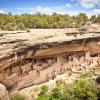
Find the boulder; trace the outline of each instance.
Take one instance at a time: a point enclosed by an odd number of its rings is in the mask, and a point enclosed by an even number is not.
[[[5,86],[0,83],[0,100],[10,100],[9,97],[8,91],[7,91]]]

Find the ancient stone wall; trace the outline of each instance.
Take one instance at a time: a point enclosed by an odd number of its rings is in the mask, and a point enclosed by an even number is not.
[[[32,49],[27,51],[24,54],[23,52],[18,55],[16,54],[10,57],[10,56],[4,59],[0,62],[0,79],[2,83],[6,85],[8,89],[12,90],[16,89],[20,89],[28,84],[33,83],[33,85],[42,83],[54,78],[58,75],[67,72],[69,73],[69,76],[72,72],[77,73],[81,73],[82,70],[84,70],[84,72],[88,72],[88,68],[89,69],[93,70],[91,69],[95,66],[99,66],[100,64],[100,59],[99,55],[100,51],[99,39],[95,40],[96,39],[92,40],[89,39],[89,40],[72,41],[71,43],[64,43],[57,46],[54,46],[50,48],[37,50],[36,52],[32,51]],[[95,54],[93,53],[97,53],[96,57],[92,57],[91,54]]]

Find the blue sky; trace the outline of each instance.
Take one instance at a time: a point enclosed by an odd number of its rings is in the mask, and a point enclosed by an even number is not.
[[[81,12],[85,13],[90,16],[94,14],[98,15],[99,13],[100,15],[100,0],[0,0],[0,13],[6,13],[11,12],[13,14],[17,14],[28,13],[33,14],[39,12],[45,14],[51,14],[55,12],[57,13],[64,14],[76,15]]]

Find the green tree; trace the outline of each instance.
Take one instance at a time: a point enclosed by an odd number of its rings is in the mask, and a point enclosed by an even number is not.
[[[100,15],[98,15],[96,21],[98,23],[100,23]]]
[[[84,13],[80,13],[78,17],[79,23],[79,24],[83,24],[87,22],[89,20],[86,14]]]
[[[92,15],[90,19],[91,22],[94,23],[96,22],[96,15]]]

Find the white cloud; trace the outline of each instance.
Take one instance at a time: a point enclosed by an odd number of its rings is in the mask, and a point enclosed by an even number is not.
[[[47,7],[37,6],[35,10],[37,12],[39,12],[43,14],[49,14],[50,15],[55,12],[60,14],[64,14],[66,12],[65,9],[67,8],[71,8],[73,6],[70,4],[66,4],[61,6]]]
[[[100,15],[100,9],[94,9],[93,12],[95,15]]]
[[[85,7],[86,8],[94,8],[96,6],[92,3],[86,2],[81,2],[81,6]]]
[[[69,3],[65,4],[66,7],[71,8],[73,6]]]
[[[43,14],[52,14],[54,10],[52,9],[54,8],[46,7],[38,6],[35,8],[35,12],[39,12]]]
[[[68,10],[73,6],[71,4],[67,3],[67,4],[59,6],[49,7],[39,6],[39,5],[35,7],[27,8],[17,8],[15,9],[23,12],[27,12],[30,13],[30,11],[32,15],[33,14],[39,12],[42,14],[49,14],[50,15],[56,12],[56,13],[61,14],[67,14],[74,15],[78,14],[78,11],[74,11]]]
[[[31,14],[33,14],[39,12],[42,14],[50,14],[54,11],[52,7],[48,7],[36,6],[37,7],[32,7],[20,8],[16,8],[16,10],[29,13],[31,12]]]
[[[0,10],[0,13],[5,14],[6,14],[8,13],[2,10]]]
[[[93,8],[97,6],[100,6],[100,0],[73,0],[76,1],[83,7],[88,8]]]
[[[65,14],[74,15],[78,15],[79,12],[76,10],[72,11],[65,8],[70,8],[72,6],[70,5],[69,7],[69,3],[66,7],[66,5],[62,6],[54,7],[47,7],[37,6],[35,10],[35,12],[39,12],[43,14],[49,14],[50,15],[54,13],[55,12],[59,14]]]
[[[34,13],[40,12],[42,14],[46,14],[50,15],[54,13],[55,12],[59,14],[68,14],[72,16],[73,15],[78,15],[80,13],[85,13],[89,16],[87,17],[91,17],[91,15],[92,15],[96,14],[94,15],[100,14],[100,10],[99,9],[95,9],[92,11],[93,10],[83,11],[85,10],[81,11],[83,10],[77,10],[71,9],[69,8],[73,6],[71,4],[71,6],[67,6],[69,5],[68,3],[66,7],[66,4],[61,6],[48,7],[44,6],[46,7],[42,6],[39,6],[39,5],[35,7],[23,8],[15,8],[18,10],[24,13],[26,12],[32,14],[36,14]],[[75,5],[74,6],[78,6],[79,4]],[[84,0],[80,0],[82,1]]]
[[[14,8],[17,10],[24,11],[27,10],[25,11],[30,10],[34,10],[36,8],[32,7],[24,7],[20,8]]]

